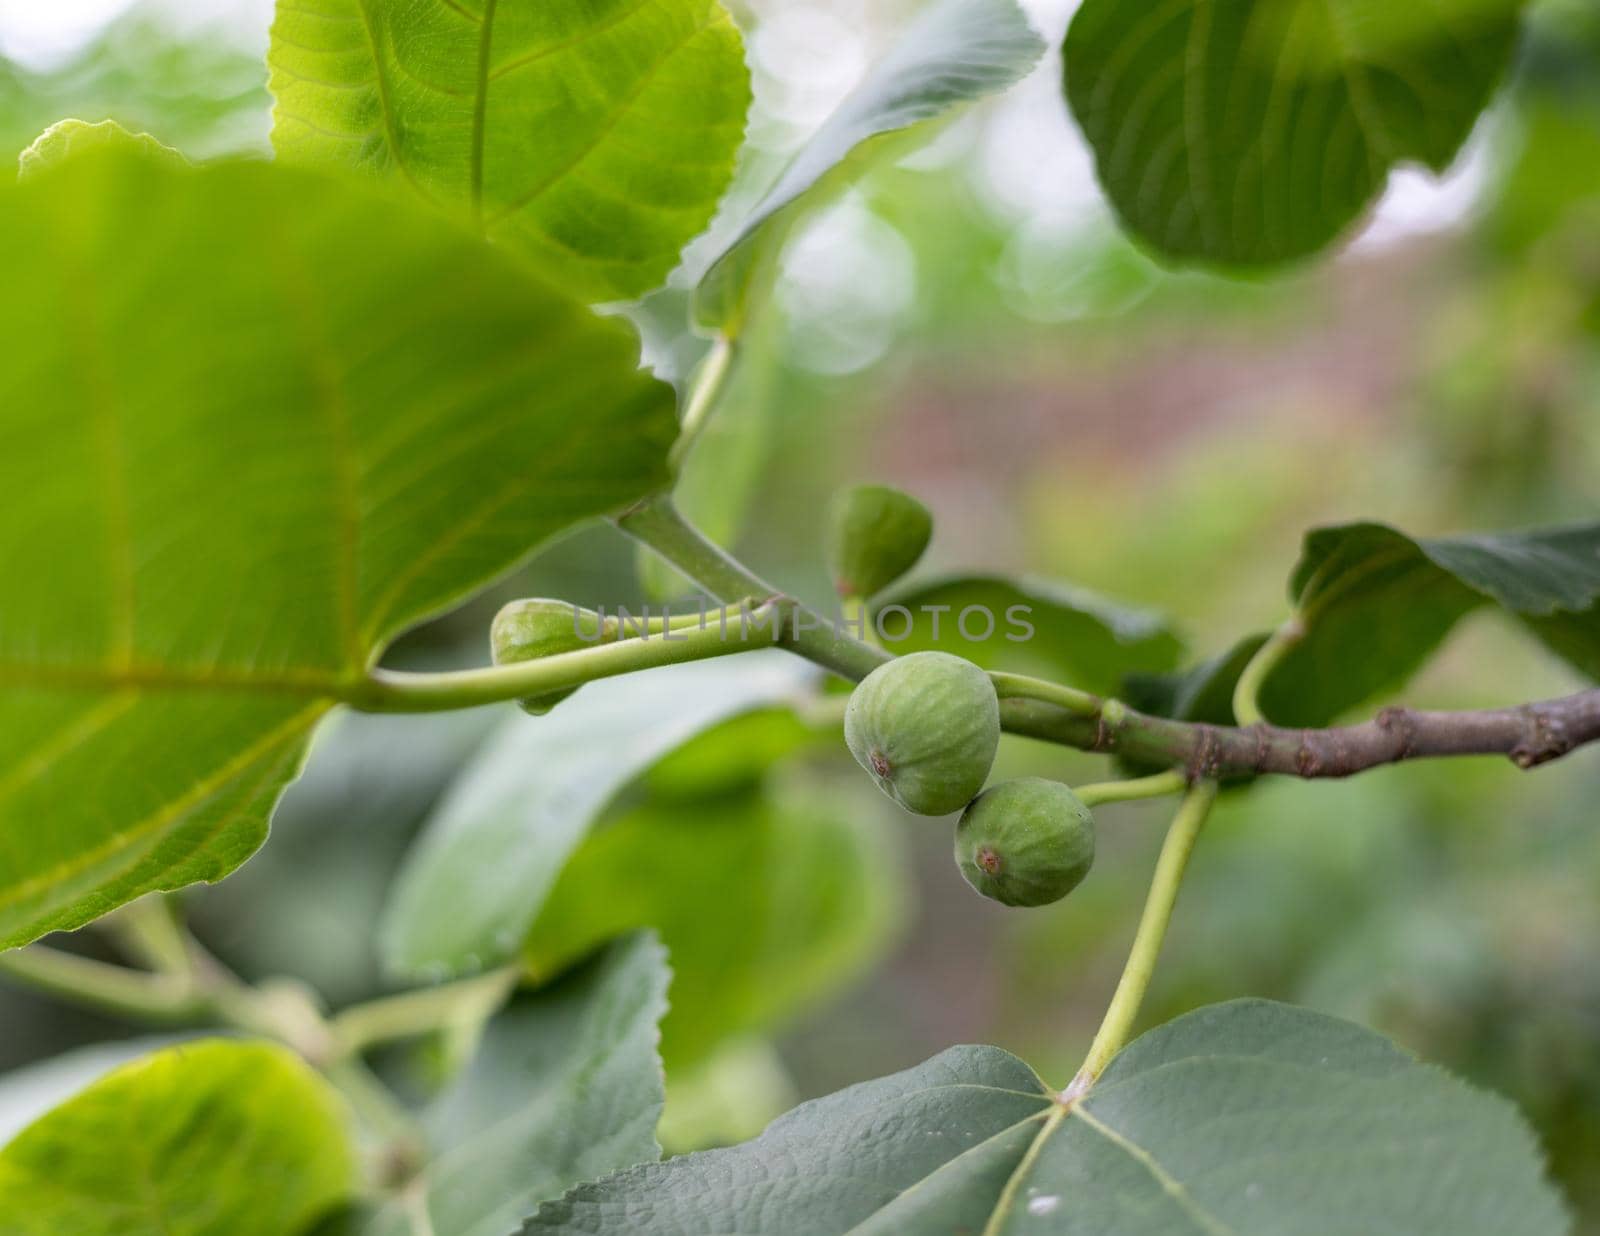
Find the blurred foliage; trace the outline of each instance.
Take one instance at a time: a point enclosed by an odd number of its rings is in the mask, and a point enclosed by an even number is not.
[[[146,131],[192,158],[209,158],[242,151],[264,151],[269,123],[266,69],[260,55],[231,38],[203,37],[175,38],[167,25],[136,9],[107,28],[85,50],[61,66],[35,71],[0,58],[0,157],[13,158],[54,122],[69,117],[93,121],[112,119],[137,132]]]
[[[1266,283],[1165,272],[1093,215],[1069,225],[1000,201],[984,172],[988,117],[964,123],[799,228],[795,248],[844,237],[833,264],[812,248],[788,262],[775,313],[751,344],[749,385],[717,413],[729,440],[699,463],[706,512],[768,578],[815,602],[829,599],[817,511],[842,483],[898,483],[931,504],[938,529],[923,572],[1027,570],[1173,615],[1197,661],[1281,620],[1303,530],[1315,524],[1377,518],[1426,536],[1592,517],[1600,500],[1600,14],[1588,0],[1545,0],[1487,144],[1479,211],[1458,229],[1360,246],[1339,261]],[[1587,1232],[1600,1232],[1600,896],[1600,766],[1582,756],[1529,777],[1493,760],[1386,769],[1340,784],[1265,783],[1226,798],[1196,859],[1144,1020],[1148,1025],[1202,1002],[1249,994],[1292,999],[1368,1022],[1422,1055],[1510,1096],[1531,1116]],[[871,982],[802,1018],[769,1049],[745,1042],[668,1086],[673,1148],[741,1137],[784,1102],[912,1064],[956,1041],[992,1041],[1027,1056],[1058,1082],[1076,1067],[1122,961],[1155,856],[1163,807],[1104,808],[1097,869],[1070,900],[1042,912],[1011,912],[973,897],[950,862],[948,827],[922,819],[903,826],[920,903],[901,949]],[[207,941],[247,973],[298,972],[339,1004],[381,987],[372,952],[374,913],[407,842],[484,718],[349,720],[323,736],[263,851],[225,885],[187,897]],[[17,151],[60,115],[113,116],[197,156],[258,145],[267,119],[257,59],[132,22],[47,76],[0,65],[0,131]],[[601,529],[570,536],[490,596],[412,636],[397,659],[433,666],[483,661],[489,615],[509,595],[549,595],[610,608],[643,600],[630,546]],[[1496,614],[1469,616],[1406,696],[1422,706],[1484,706],[1562,692],[1575,679]],[[12,1065],[126,1029],[7,990],[0,1061]],[[620,820],[653,795],[672,806],[750,794],[758,759],[722,764],[702,747],[657,769],[616,812]],[[817,750],[779,721],[734,738],[739,756],[786,751],[814,777],[856,776],[841,746]],[[995,774],[1102,778],[1106,762],[1007,739]],[[698,358],[679,295],[651,332],[652,352],[681,374]],[[893,808],[867,799],[862,826],[892,828]],[[748,399],[760,402],[759,434],[737,433]],[[719,473],[738,493],[718,503]]]

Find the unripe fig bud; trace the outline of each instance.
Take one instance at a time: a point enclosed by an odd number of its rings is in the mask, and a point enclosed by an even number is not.
[[[874,670],[856,688],[847,706],[844,725],[846,742],[856,759],[885,793],[915,814],[944,815],[961,809],[981,790],[995,758],[1001,732],[997,694],[987,674],[967,660],[941,652],[920,652],[895,659]]]
[[[926,506],[907,494],[887,486],[863,485],[838,494],[830,509],[828,564],[839,596],[867,599],[883,591],[912,568],[926,549],[932,534],[932,517]]]
[[[1065,784],[1040,778],[1024,778],[1001,783],[979,795],[964,811],[955,833],[955,858],[965,880],[981,894],[1009,906],[1039,907],[1063,898],[1083,880],[1092,865],[1095,849],[1094,820],[1089,810]]]
[[[510,601],[496,614],[491,627],[491,647],[495,665],[508,665],[573,651],[615,640],[614,620],[603,620],[599,614],[559,600],[535,598]],[[574,687],[519,701],[520,706],[532,715],[542,715],[579,689]]]

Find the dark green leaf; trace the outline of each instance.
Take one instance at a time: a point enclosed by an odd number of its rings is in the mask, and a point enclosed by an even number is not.
[[[5,1232],[25,1236],[267,1236],[298,1232],[353,1193],[356,1170],[347,1137],[345,1112],[336,1094],[296,1056],[279,1046],[207,1039],[162,1050],[111,1072],[22,1132],[0,1152],[0,1194]]]
[[[749,1144],[628,1169],[541,1208],[524,1233],[599,1233],[821,1236],[947,1236],[954,1232],[1054,1236],[1324,1236],[1384,1232],[1421,1236],[1561,1236],[1569,1227],[1558,1196],[1544,1179],[1538,1147],[1515,1109],[1407,1056],[1378,1035],[1347,1022],[1269,1002],[1243,1001],[1203,1009],[1143,1036],[1122,1053],[1086,1097],[1063,1107],[1022,1063],[994,1048],[957,1047],[914,1069],[800,1106]]]
[[[907,26],[892,49],[870,69],[863,80],[798,153],[713,260],[697,291],[696,313],[703,325],[733,336],[741,332],[752,281],[775,254],[795,217],[851,172],[849,157],[868,141],[950,112],[952,108],[1003,90],[1022,78],[1036,63],[1045,46],[1013,0],[932,0]]]
[[[545,1205],[523,1229],[525,1233],[593,1234],[627,1231],[635,1236],[770,1233],[786,1236],[837,1236],[848,1231],[913,1234],[981,1229],[986,1212],[1042,1127],[1052,1103],[1042,1083],[1027,1065],[997,1048],[955,1047],[910,1070],[850,1088],[800,1106],[776,1121],[756,1141],[630,1169],[593,1184],[581,1185],[561,1201]],[[915,1217],[918,1201],[928,1206],[920,1220]]]
[[[897,653],[938,649],[968,658],[985,668],[1046,673],[1087,691],[1114,695],[1127,673],[1167,671],[1176,665],[1183,646],[1160,615],[1115,604],[1089,591],[1042,579],[976,575],[951,577],[911,587],[889,596],[878,608],[885,645]],[[899,638],[908,620],[888,607],[898,605],[910,611],[913,621],[908,638]]]
[[[1521,0],[1439,0],[1421,5],[1378,0],[1179,0],[1150,4],[1086,0],[1074,19],[1064,47],[1067,97],[1095,153],[1100,180],[1125,223],[1144,240],[1173,257],[1251,267],[1311,255],[1343,234],[1381,192],[1393,167],[1417,162],[1441,174],[1449,167],[1493,93],[1515,46]]]
[[[1217,725],[1235,725],[1232,700],[1238,678],[1269,637],[1258,634],[1241,640],[1231,649],[1186,671],[1169,674],[1131,673],[1124,681],[1121,699],[1136,709],[1153,715]]]
[[[1283,725],[1320,726],[1374,695],[1400,687],[1427,658],[1463,615],[1486,604],[1498,604],[1584,674],[1600,679],[1600,523],[1532,532],[1417,540],[1379,524],[1354,524],[1311,532],[1290,587],[1307,633],[1266,680],[1260,700],[1267,717]]]
[[[547,987],[517,994],[489,1023],[472,1061],[423,1118],[433,1157],[422,1178],[420,1189],[434,1231],[451,1236],[502,1236],[543,1201],[556,1198],[576,1183],[660,1157],[655,1131],[664,1103],[657,1025],[666,1009],[669,972],[665,951],[654,939],[643,935],[624,940]],[[415,1231],[398,1205],[374,1222],[369,1230],[400,1235]]]
[[[663,1054],[670,1070],[697,1061],[729,1037],[770,1029],[797,1011],[835,992],[881,957],[898,926],[906,893],[901,859],[855,799],[789,795],[775,799],[750,792],[717,800],[650,804],[592,833],[571,859],[528,935],[524,953],[534,973],[547,973],[623,930],[646,925],[659,931],[673,961],[672,1011],[663,1026]]]
[[[740,713],[770,706],[799,694],[812,671],[805,664],[778,652],[693,663],[590,684],[545,717],[515,716],[467,769],[435,814],[405,868],[390,901],[382,936],[388,964],[400,972],[433,974],[474,969],[513,956],[571,854],[615,795],[656,761],[707,728]]]
[[[532,280],[490,248],[428,216],[307,173],[250,162],[183,170],[107,148],[91,151],[0,195],[0,258],[14,291],[0,315],[9,347],[0,367],[0,485],[12,514],[0,537],[0,946],[81,924],[139,893],[223,877],[261,844],[271,806],[296,770],[312,725],[357,681],[392,636],[500,575],[548,536],[660,486],[675,427],[670,389],[638,373],[632,333]]]
[[[744,130],[750,87],[738,31],[716,0],[424,0],[282,0],[272,32],[270,87],[276,97],[272,143],[284,158],[318,165],[356,168],[396,179],[427,201],[469,214],[488,235],[529,256],[575,294],[591,300],[632,299],[664,281],[685,243],[706,226],[729,179]]]

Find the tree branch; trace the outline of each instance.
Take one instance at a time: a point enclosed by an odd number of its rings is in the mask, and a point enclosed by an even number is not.
[[[1365,724],[1322,729],[1289,729],[1268,724],[1222,727],[1152,716],[1090,694],[1014,674],[996,674],[1005,731],[1092,752],[1116,752],[1138,761],[1182,770],[1190,783],[1271,774],[1307,778],[1338,778],[1409,759],[1474,755],[1504,755],[1523,768],[1532,768],[1600,739],[1600,688],[1521,707],[1477,711],[1429,712],[1390,707]],[[752,596],[778,598],[781,594],[691,527],[664,494],[641,502],[617,518],[617,525],[725,602]],[[791,600],[792,614],[800,617],[780,634],[778,644],[848,679],[859,680],[891,657]]]
[[[1526,770],[1600,740],[1600,688],[1565,697],[1511,708],[1443,713],[1390,707],[1363,724],[1322,729],[1293,729],[1264,724],[1245,727],[1221,727],[1150,716],[1105,700],[1096,719],[1062,715],[1053,719],[1034,711],[1001,709],[1007,729],[1091,751],[1120,753],[1141,761],[1182,768],[1191,781],[1275,774],[1309,779],[1346,777],[1372,768],[1413,759],[1477,755],[1503,755]]]

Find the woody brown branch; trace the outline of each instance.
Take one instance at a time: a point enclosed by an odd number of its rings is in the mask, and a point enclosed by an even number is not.
[[[1005,700],[1001,714],[1008,730],[1089,750],[1119,753],[1134,759],[1182,768],[1192,780],[1278,774],[1306,778],[1337,778],[1411,759],[1500,754],[1526,769],[1557,759],[1584,745],[1600,741],[1600,688],[1564,697],[1510,708],[1452,712],[1388,708],[1366,723],[1321,729],[1298,729],[1273,726],[1227,727],[1177,721],[1119,708],[1110,716],[1074,717],[1031,701]]]

